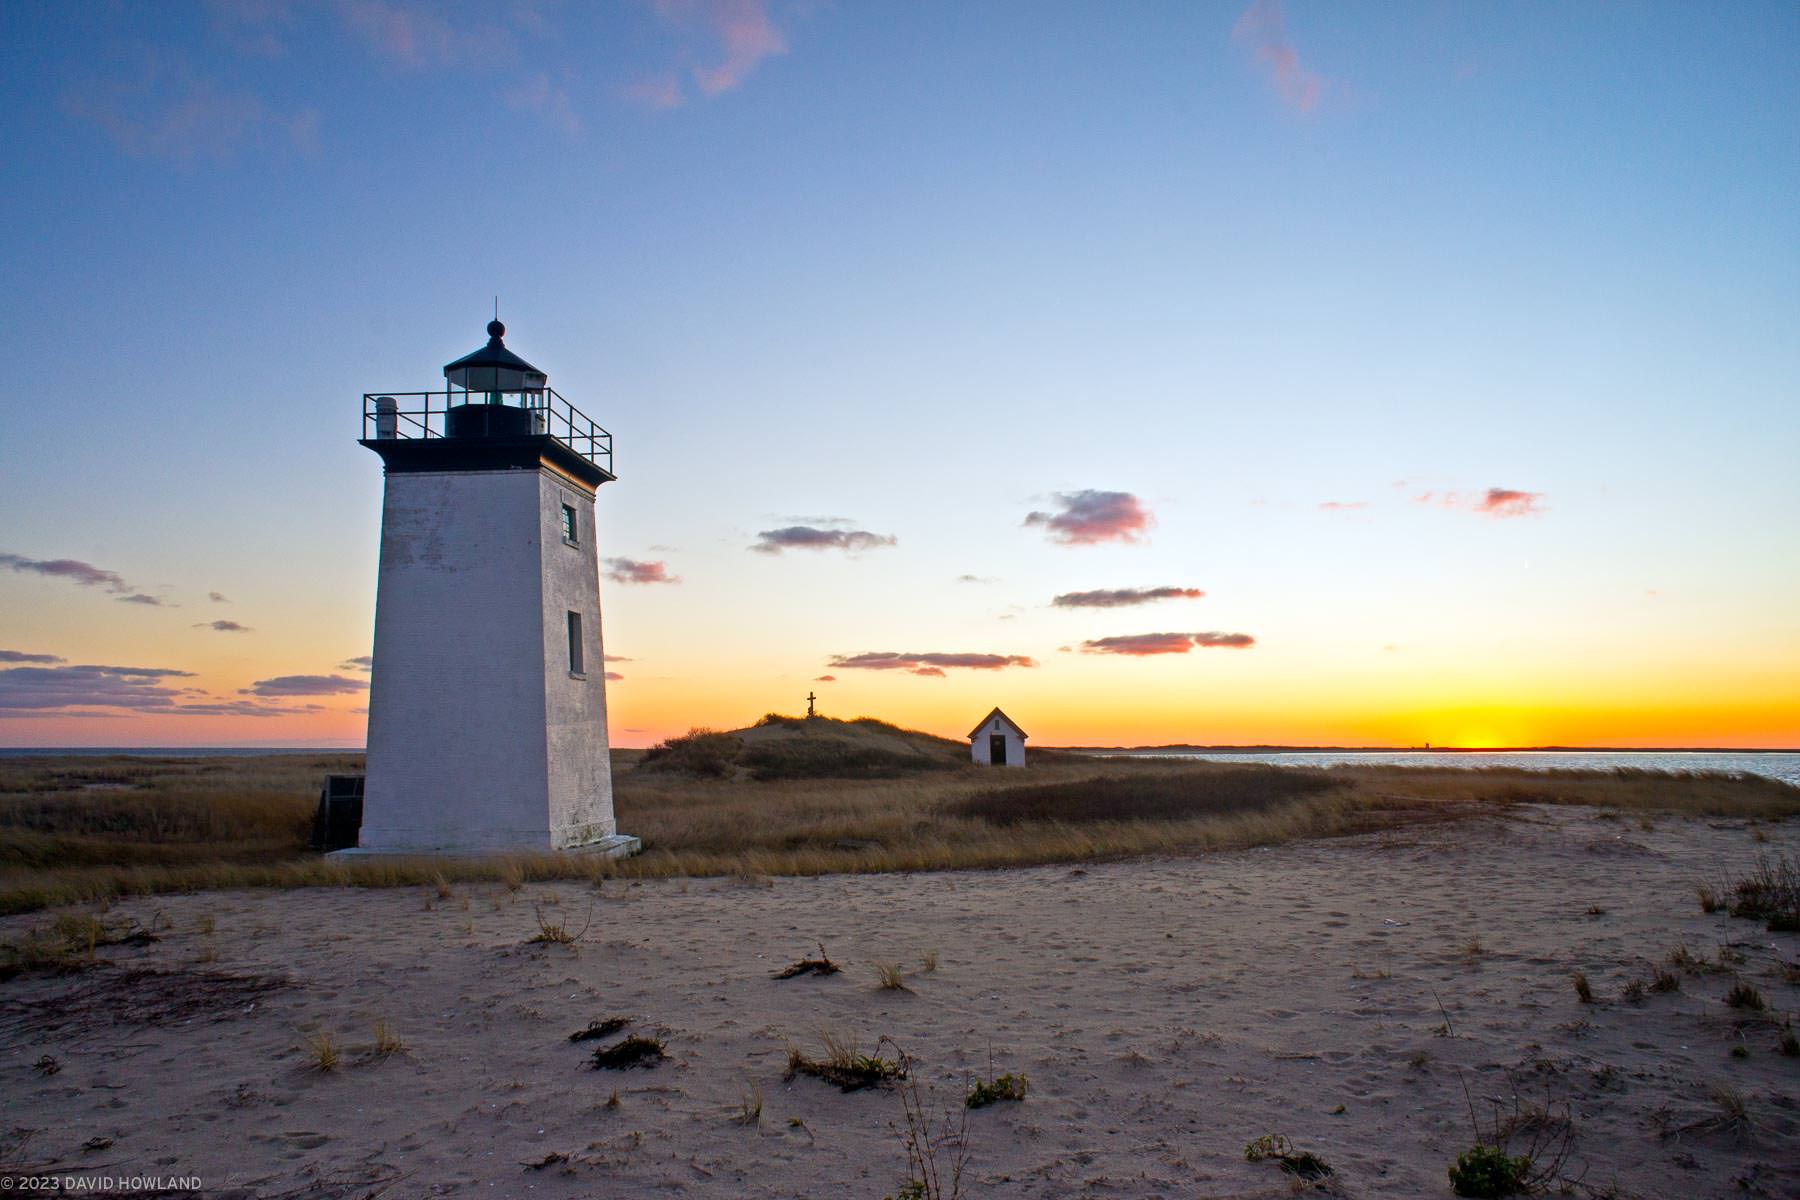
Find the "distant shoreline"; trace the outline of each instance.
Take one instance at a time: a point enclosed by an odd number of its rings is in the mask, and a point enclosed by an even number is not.
[[[1421,747],[1173,744],[1152,746],[1037,746],[1033,749],[1068,753],[1134,755],[1169,754],[1340,754],[1353,755],[1436,754],[1453,755],[1546,753],[1569,754],[1800,754],[1800,746],[1747,748],[1707,746],[1643,747],[1573,746],[1556,745],[1509,747]],[[367,747],[339,746],[256,746],[150,747],[113,746],[109,747],[0,747],[0,757],[13,758],[28,757],[189,756],[198,757],[314,754],[364,754]],[[614,746],[615,750],[638,749]]]
[[[1569,746],[1562,745],[1501,747],[1418,747],[1247,745],[1202,745],[1176,744],[1163,746],[1112,747],[1092,746],[1044,746],[1037,749],[1076,753],[1128,754],[1178,753],[1257,754],[1302,753],[1311,754],[1514,754],[1527,753],[1650,754],[1705,753],[1710,754],[1800,754],[1800,746],[1749,748],[1706,746],[1646,747]]]

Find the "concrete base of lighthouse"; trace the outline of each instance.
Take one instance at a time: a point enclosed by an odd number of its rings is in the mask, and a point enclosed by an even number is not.
[[[325,856],[332,859],[421,857],[474,859],[524,853],[521,847],[478,849],[435,848],[400,849],[386,848],[367,848],[358,846],[334,851]],[[544,853],[615,858],[631,857],[642,851],[642,841],[634,836],[614,833],[589,843],[561,847]]]

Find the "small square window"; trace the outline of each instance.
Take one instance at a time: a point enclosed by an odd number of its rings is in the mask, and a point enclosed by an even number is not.
[[[560,517],[562,537],[565,543],[572,545],[579,545],[576,511],[572,505],[562,504]]]
[[[577,612],[570,611],[567,615],[569,672],[573,675],[582,675],[584,671],[584,662],[581,615]]]

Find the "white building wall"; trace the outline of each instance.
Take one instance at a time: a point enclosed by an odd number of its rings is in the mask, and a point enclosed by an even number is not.
[[[543,675],[549,835],[552,847],[561,848],[588,844],[615,833],[605,697],[605,673],[593,494],[548,471],[541,471],[539,477],[539,538],[544,550],[542,570]],[[568,668],[567,615],[571,610],[582,614],[583,677],[573,678]],[[576,544],[564,543],[560,510],[565,503],[576,509]]]
[[[1021,767],[1025,765],[1025,741],[1007,721],[997,718],[989,718],[978,733],[971,738],[972,761],[981,765],[993,765],[989,738],[995,734],[1005,735],[1007,748],[1006,763],[1007,767]]]
[[[486,472],[389,473],[385,489],[361,848],[384,851],[480,851],[513,848],[550,849],[613,833],[592,500],[548,471],[507,470]],[[566,612],[581,611],[589,649],[585,680],[570,679],[567,667]],[[565,491],[577,495],[583,538],[578,548],[564,546],[558,525]]]

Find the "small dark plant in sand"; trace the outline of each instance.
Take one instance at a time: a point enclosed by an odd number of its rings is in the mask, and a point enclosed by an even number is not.
[[[974,1109],[1004,1101],[1024,1101],[1028,1082],[1026,1076],[1008,1073],[1000,1075],[991,1081],[976,1080],[965,1100],[966,1108]]]
[[[1584,1004],[1592,1004],[1597,1003],[1589,981],[1584,972],[1576,972],[1573,977],[1573,983],[1579,1001]]]
[[[1726,995],[1725,1002],[1732,1007],[1760,1011],[1765,1008],[1765,1002],[1759,990],[1753,985],[1741,980],[1737,980]]]
[[[827,1030],[821,1035],[826,1053],[823,1059],[808,1058],[797,1047],[789,1046],[786,1078],[790,1080],[799,1075],[807,1075],[835,1085],[847,1093],[903,1081],[908,1075],[907,1065],[892,1041],[884,1036],[877,1044],[873,1055],[860,1055],[855,1044]],[[893,1058],[881,1057],[883,1047],[891,1048]]]
[[[957,1200],[960,1196],[960,1183],[969,1155],[967,1132],[967,1106],[936,1112],[932,1090],[920,1086],[916,1080],[910,1079],[899,1088],[905,1129],[897,1130],[906,1154],[909,1177],[890,1200]],[[894,1052],[902,1074],[910,1076],[911,1060],[895,1046]]]
[[[1268,1160],[1275,1161],[1283,1171],[1305,1180],[1318,1180],[1333,1174],[1333,1168],[1317,1154],[1300,1150],[1285,1136],[1265,1134],[1247,1144],[1244,1151],[1246,1160],[1253,1162]]]
[[[791,964],[774,975],[775,980],[788,979],[808,975],[828,976],[839,973],[841,968],[828,957],[821,941],[818,945],[819,958],[803,958]]]
[[[573,1043],[594,1040],[600,1040],[610,1037],[624,1029],[631,1021],[627,1017],[610,1017],[591,1022],[588,1026],[569,1035],[568,1040]]]
[[[1574,1140],[1574,1129],[1567,1105],[1547,1101],[1540,1105],[1512,1096],[1509,1111],[1503,1111],[1502,1101],[1492,1101],[1492,1116],[1484,1129],[1464,1081],[1463,1086],[1476,1142],[1447,1169],[1454,1194],[1474,1198],[1494,1198],[1548,1191],[1553,1185],[1574,1186],[1563,1177]]]
[[[1759,856],[1751,872],[1730,887],[1729,909],[1731,915],[1765,921],[1771,931],[1800,932],[1800,858],[1785,854],[1774,857]]]
[[[593,1052],[592,1061],[593,1068],[612,1070],[639,1068],[654,1068],[666,1059],[664,1043],[659,1038],[637,1035],[632,1035],[611,1046],[599,1048]]]

